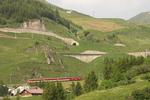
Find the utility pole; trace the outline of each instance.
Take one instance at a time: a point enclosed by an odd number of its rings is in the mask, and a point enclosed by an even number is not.
[[[15,40],[17,37],[16,32],[15,34]]]
[[[12,83],[12,74],[10,74],[10,83]]]

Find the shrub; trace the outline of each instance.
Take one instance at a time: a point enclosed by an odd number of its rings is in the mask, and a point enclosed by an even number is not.
[[[85,79],[85,81],[84,88],[87,93],[88,92],[92,91],[98,88],[98,79],[94,71],[92,71],[92,73],[91,71]]]
[[[61,83],[54,84],[56,83],[52,83],[48,84],[44,91],[44,92],[43,96],[44,100],[66,100],[67,99],[65,89],[64,91],[63,87]]]
[[[133,100],[150,100],[150,88],[148,87],[142,90],[139,90],[133,91],[131,95],[133,98]]]
[[[7,96],[8,94],[8,87],[3,85],[0,85],[0,96]]]
[[[83,93],[81,84],[79,83],[81,82],[77,82],[77,83],[74,90],[74,94],[77,96],[79,96]]]
[[[142,79],[150,81],[150,74],[146,74],[140,78],[142,78]]]
[[[143,65],[145,66],[141,66],[136,69],[137,70],[137,74],[142,74],[148,72],[150,72],[150,67],[147,65]]]
[[[111,80],[103,80],[100,85],[100,89],[107,89],[112,88],[116,86],[118,85],[116,84],[114,84],[116,83]]]

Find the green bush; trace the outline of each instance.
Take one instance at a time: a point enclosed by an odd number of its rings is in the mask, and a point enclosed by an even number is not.
[[[103,80],[100,85],[99,89],[107,89],[112,88],[116,86],[118,85],[116,84],[114,84],[116,83],[110,80]]]
[[[4,85],[2,85],[0,83],[0,96],[7,96],[8,94],[8,87]]]
[[[58,84],[52,83],[48,84],[47,84],[46,88],[45,88],[43,96],[44,100],[66,100],[67,98],[66,92],[65,91],[61,83],[56,83]]]
[[[133,100],[150,100],[150,88],[148,87],[142,90],[135,90],[137,91],[132,92],[131,96],[133,97]]]
[[[98,87],[98,78],[93,70],[92,73],[91,71],[85,79],[84,88],[84,90],[87,92],[89,92],[97,89]]]
[[[150,81],[150,74],[146,74],[140,78],[142,78],[142,79]]]
[[[80,82],[77,82],[77,83],[74,88],[74,92],[73,90],[74,95],[79,96],[83,93],[83,90],[81,85]]]
[[[0,17],[0,24],[2,25],[6,25],[7,21],[6,23],[6,19]]]
[[[143,74],[149,72],[150,72],[150,67],[144,63],[147,58],[140,57],[126,56],[116,60],[109,58],[105,58],[104,61],[104,67],[103,72],[104,80],[101,85],[102,85],[102,87],[106,88],[110,88],[115,86],[124,85],[130,84],[136,82],[133,79],[133,77],[138,76],[136,75]]]

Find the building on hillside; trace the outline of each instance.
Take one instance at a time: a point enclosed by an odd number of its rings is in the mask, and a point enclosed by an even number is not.
[[[19,86],[15,88],[9,88],[8,92],[9,92],[11,96],[15,96],[20,93],[26,89],[29,89],[30,87],[26,85],[22,86]]]
[[[67,14],[71,14],[72,12],[72,10],[70,10],[66,11]]]
[[[23,90],[20,94],[20,96],[27,97],[32,96],[36,96],[44,94],[43,93],[43,89],[42,89],[38,87],[34,87],[32,88]]]

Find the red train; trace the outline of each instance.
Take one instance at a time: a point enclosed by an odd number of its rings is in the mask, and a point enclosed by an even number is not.
[[[28,84],[33,83],[46,82],[61,82],[74,81],[80,81],[81,79],[81,77],[61,77],[59,78],[43,78],[35,79],[31,79],[27,80],[27,83],[30,83]]]

